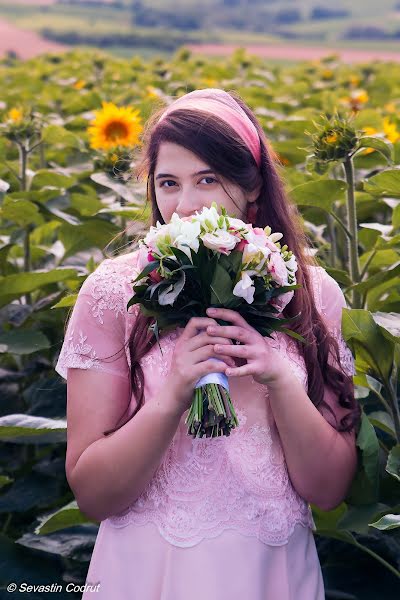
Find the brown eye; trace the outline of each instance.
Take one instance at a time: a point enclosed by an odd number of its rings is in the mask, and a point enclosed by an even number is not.
[[[165,183],[171,183],[175,184],[176,183],[172,180],[166,180],[160,183],[160,188],[165,187],[170,188],[168,187],[173,187],[171,186],[164,186]]]

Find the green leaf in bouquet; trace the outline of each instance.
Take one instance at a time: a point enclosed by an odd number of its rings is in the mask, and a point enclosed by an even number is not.
[[[211,292],[210,301],[210,305],[218,305],[224,306],[229,303],[232,298],[232,281],[230,276],[225,269],[220,263],[216,263],[215,267],[213,279],[210,285]]]
[[[145,266],[145,267],[137,276],[137,277],[131,280],[131,284],[141,280],[143,278],[147,276],[148,274],[159,266],[160,262],[159,260],[155,260],[150,262]]]
[[[158,314],[158,312],[152,308],[150,308],[144,304],[145,303],[140,302],[140,310],[143,315],[150,317],[157,316]]]
[[[275,297],[287,292],[291,291],[292,290],[299,289],[303,286],[300,284],[292,284],[294,285],[283,286],[275,288],[272,288],[271,295],[271,297]]]
[[[192,257],[193,265],[197,268],[198,278],[202,291],[208,290],[214,277],[214,272],[220,256],[217,253],[213,254],[209,252],[207,248],[200,244],[198,253],[192,252]],[[204,298],[205,304],[209,299]]]
[[[242,252],[234,250],[228,255],[221,255],[219,259],[219,263],[228,273],[234,279],[239,271],[240,271],[242,263]]]
[[[257,305],[253,303],[253,304],[246,306],[245,309],[246,317],[248,318],[259,317],[263,319],[266,317],[274,319],[278,322],[282,322],[282,320],[277,316],[279,313],[278,309],[272,306],[266,306],[264,302],[259,305]]]
[[[193,266],[192,262],[185,252],[178,248],[172,247],[171,246],[171,250],[181,264]],[[187,244],[183,244],[183,245],[188,246]]]
[[[143,284],[141,285],[135,285],[134,288],[135,293],[134,294],[129,301],[127,305],[127,309],[132,305],[138,303],[140,303],[143,299],[148,288],[148,285]]]
[[[154,336],[155,336],[159,347],[162,354],[162,351],[159,340],[159,327],[158,322],[159,321],[155,320],[154,324],[149,327],[149,329],[153,331]]]
[[[149,293],[150,297],[150,299],[152,299],[154,294],[157,290],[159,288],[166,282],[163,281],[162,281],[155,283],[156,284],[150,286],[146,291],[146,293]]]
[[[186,277],[185,273],[182,269],[179,273],[179,277],[177,281],[173,283],[170,283],[170,285],[158,295],[158,301],[161,306],[169,305],[173,305],[184,287],[186,281]]]
[[[235,310],[242,306],[242,300],[240,297],[234,296],[232,293],[231,299],[227,302],[225,304],[225,308],[228,308],[232,310]]]
[[[281,331],[303,343],[306,343],[306,339],[302,336],[296,332],[292,330],[283,327],[279,330]]]

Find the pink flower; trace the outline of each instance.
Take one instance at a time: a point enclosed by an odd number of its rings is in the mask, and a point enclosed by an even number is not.
[[[278,282],[278,285],[283,286],[288,285],[288,274],[285,263],[279,252],[273,252],[270,256],[268,266],[268,270],[271,274],[274,281]]]
[[[294,290],[291,291],[287,292],[286,292],[278,296],[273,298],[270,302],[270,304],[279,310],[281,315],[283,310],[290,301],[294,295]]]
[[[257,227],[253,228],[253,230],[256,235],[264,235],[264,236],[266,235],[264,230],[262,228]]]
[[[152,254],[151,253],[145,245],[143,245],[139,248],[137,266],[140,270],[141,272],[147,265],[147,264],[153,260]]]
[[[152,281],[156,283],[157,283],[163,279],[159,273],[158,274],[157,269],[155,269],[149,273],[149,276]]]
[[[236,245],[235,250],[237,250],[243,252],[243,251],[245,247],[249,242],[245,239],[243,239]]]

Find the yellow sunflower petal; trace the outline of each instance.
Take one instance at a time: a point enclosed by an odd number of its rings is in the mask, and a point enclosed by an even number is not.
[[[101,109],[95,111],[95,117],[91,122],[88,131],[91,148],[107,150],[117,146],[127,146],[132,147],[140,143],[139,136],[143,129],[140,116],[140,111],[136,110],[131,107],[118,107],[114,103],[103,101]]]

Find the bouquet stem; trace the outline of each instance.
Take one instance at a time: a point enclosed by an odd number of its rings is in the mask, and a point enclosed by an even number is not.
[[[212,437],[229,436],[231,431],[239,424],[235,410],[230,398],[229,392],[222,385],[214,383],[209,383],[195,388],[192,403],[185,421],[188,426],[188,434],[196,438],[203,437]]]

